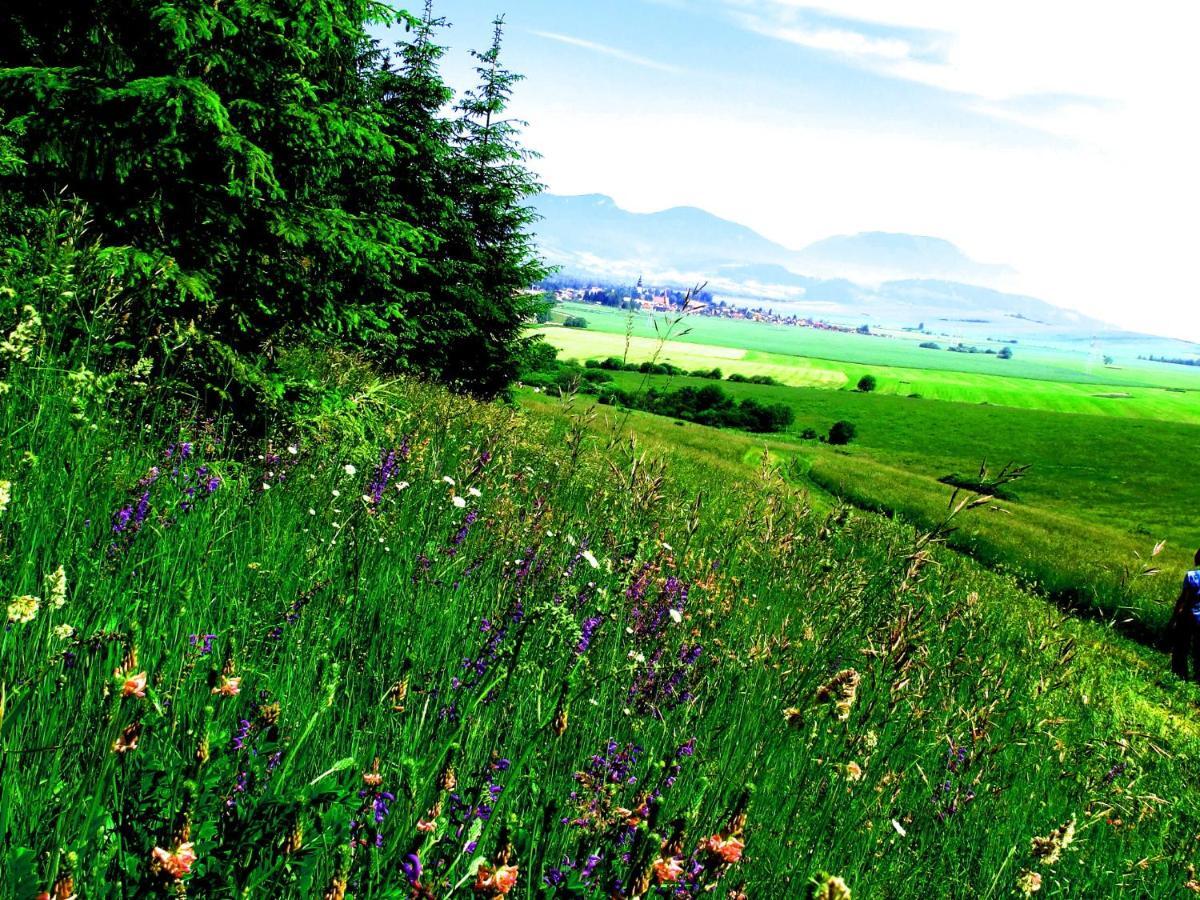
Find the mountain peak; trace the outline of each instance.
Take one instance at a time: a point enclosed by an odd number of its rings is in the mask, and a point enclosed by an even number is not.
[[[533,205],[542,218],[534,228],[543,255],[566,274],[634,283],[640,276],[655,284],[685,286],[704,280],[716,294],[736,302],[789,302],[813,315],[906,326],[925,320],[975,323],[985,333],[1014,331],[1014,322],[1074,333],[1092,333],[1106,326],[1034,298],[1003,293],[990,287],[1011,270],[974,261],[949,240],[931,236],[879,231],[832,236],[796,252],[771,241],[751,229],[689,205],[647,214],[629,213],[603,194],[572,196],[541,195]]]
[[[849,235],[838,235],[815,242],[797,254],[799,264],[814,275],[840,275],[873,282],[903,278],[951,278],[975,283],[992,284],[1012,271],[1009,267],[984,264],[974,261],[948,240],[930,236],[878,231],[870,231]]]

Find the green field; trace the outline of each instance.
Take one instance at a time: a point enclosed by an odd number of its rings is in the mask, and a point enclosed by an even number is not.
[[[905,368],[934,369],[1108,385],[1173,387],[1200,390],[1200,373],[1191,368],[1124,357],[1105,366],[1102,353],[1080,341],[1044,344],[1010,345],[1016,356],[1007,362],[985,354],[966,354],[920,348],[920,342],[933,341],[945,348],[959,340],[938,335],[886,330],[871,336],[705,316],[688,316],[683,326],[691,332],[680,339],[685,342],[789,356],[797,356]],[[591,331],[625,335],[628,322],[627,312],[591,304],[563,303],[554,307],[558,320],[572,314],[586,319]],[[659,335],[667,315],[636,311],[633,320],[635,336],[655,338]],[[974,339],[963,339],[966,344],[998,350],[1005,344]]]
[[[1092,608],[1153,640],[1164,629],[1181,571],[1187,568],[1199,538],[1193,512],[1200,507],[1200,485],[1190,474],[1200,430],[1200,405],[1189,394],[1161,393],[1176,406],[1172,420],[1020,408],[1077,386],[1066,383],[931,372],[928,377],[1001,381],[1015,399],[1008,405],[957,402],[874,392],[720,382],[730,396],[789,405],[797,419],[788,434],[771,438],[781,459],[798,461],[805,481],[862,506],[902,514],[915,521],[933,524],[943,514],[950,489],[938,480],[950,475],[973,476],[985,460],[995,469],[1008,463],[1031,466],[1030,472],[1014,489],[1015,501],[976,515],[953,536],[954,543],[993,565],[1015,571],[1062,603]],[[710,380],[615,372],[615,385],[628,392],[715,384]],[[807,428],[824,435],[838,419],[855,422],[859,436],[847,448],[796,439]],[[609,355],[613,335],[566,329],[572,342],[590,357]],[[731,349],[716,347],[711,355],[695,355],[676,363],[695,369],[727,363]],[[726,438],[720,433],[694,425],[676,424],[673,433],[704,433],[717,449]],[[700,345],[669,344],[660,359],[672,358],[677,347],[692,352]],[[889,371],[866,366],[848,370],[877,373],[882,387]],[[1159,541],[1166,541],[1165,550],[1151,563],[1149,556]],[[1162,574],[1147,578],[1136,574],[1149,567],[1162,569]]]
[[[1192,392],[1200,390],[1200,374],[1183,367],[1127,361],[1111,368],[1082,355],[1071,356],[1060,351],[1017,349],[1015,358],[1003,361],[993,356],[921,349],[913,339],[857,335],[691,316],[678,328],[692,332],[663,343],[654,327],[652,318],[643,314],[637,318],[627,357],[633,361],[655,359],[692,370],[719,366],[725,374],[768,375],[785,384],[838,389],[853,387],[864,373],[877,376],[880,392],[968,403],[1122,417],[1200,423],[1200,403]],[[563,358],[589,359],[626,356],[625,314],[615,310],[578,304],[566,306],[589,321],[587,330],[548,326],[539,331],[560,351]]]

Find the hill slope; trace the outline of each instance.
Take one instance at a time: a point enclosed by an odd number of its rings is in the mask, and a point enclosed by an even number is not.
[[[515,898],[643,896],[657,882],[676,896],[799,896],[808,880],[833,871],[864,897],[973,897],[1038,876],[1050,891],[1089,897],[1158,896],[1186,881],[1200,805],[1192,689],[1160,684],[1155,660],[1101,628],[1071,621],[961,557],[935,550],[928,566],[910,565],[921,537],[897,523],[814,504],[771,467],[747,466],[757,443],[732,434],[695,443],[679,429],[633,431],[533,394],[531,412],[475,403],[440,389],[380,379],[346,360],[315,354],[283,361],[325,392],[257,453],[233,453],[210,426],[166,431],[160,444],[94,405],[91,428],[75,428],[69,367],[38,361],[10,373],[11,391],[0,411],[0,478],[11,483],[0,527],[0,577],[12,593],[0,660],[0,750],[22,762],[0,769],[0,894],[28,898],[56,883],[91,897],[119,880],[130,893],[261,894],[275,897],[356,896],[448,895],[469,885]],[[1077,836],[1056,861],[1031,850],[1031,840],[1072,824]]]

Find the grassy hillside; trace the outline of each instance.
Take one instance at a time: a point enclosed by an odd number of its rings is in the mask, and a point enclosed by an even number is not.
[[[1011,462],[1032,467],[1026,477],[1009,490],[1014,499],[1003,512],[981,511],[962,524],[953,541],[988,562],[1020,573],[1066,603],[1093,605],[1119,620],[1132,616],[1152,634],[1164,628],[1182,571],[1189,566],[1197,540],[1192,513],[1200,503],[1200,486],[1187,476],[1200,429],[1197,425],[1065,414],[852,392],[732,383],[721,384],[730,396],[790,405],[797,417],[788,434],[773,437],[778,457],[798,461],[805,478],[862,506],[901,514],[932,525],[944,515],[948,489],[939,479],[955,474],[971,478],[985,459],[995,468]],[[709,380],[615,372],[614,383],[625,390],[710,385]],[[807,428],[823,434],[839,419],[855,422],[859,435],[849,447],[837,448],[797,438]],[[1156,543],[1166,540],[1166,549],[1153,563],[1164,573],[1151,579],[1138,576]],[[700,428],[714,444],[724,443],[725,437]],[[699,428],[671,425],[674,432]]]
[[[0,519],[0,576],[13,598],[0,654],[3,896],[30,897],[70,873],[79,896],[147,896],[168,888],[201,896],[410,896],[557,896],[797,896],[822,871],[842,877],[858,897],[1010,896],[1039,877],[1045,891],[1084,897],[1183,894],[1197,826],[1195,692],[1159,678],[1157,659],[1098,626],[1070,621],[1003,580],[879,517],[816,508],[773,470],[715,459],[685,442],[631,441],[585,410],[538,398],[530,412],[480,404],[319,359],[297,362],[326,384],[325,401],[251,454],[235,453],[210,424],[155,421],[134,433],[96,408],[87,423],[72,418],[72,383],[48,367],[18,371],[0,417],[0,474],[12,495]],[[1074,822],[1072,839],[1059,854],[1032,840]]]

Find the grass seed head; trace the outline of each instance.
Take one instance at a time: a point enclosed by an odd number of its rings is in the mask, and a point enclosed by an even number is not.
[[[1073,818],[1068,822],[1054,829],[1045,837],[1034,836],[1031,841],[1031,848],[1033,855],[1041,861],[1044,865],[1051,866],[1058,862],[1063,852],[1073,842],[1077,821]]]

